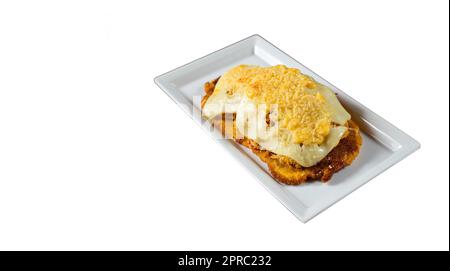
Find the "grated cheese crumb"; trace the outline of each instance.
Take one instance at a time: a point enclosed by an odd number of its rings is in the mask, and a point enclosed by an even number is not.
[[[240,65],[232,69],[222,76],[217,87],[223,88],[229,96],[237,92],[244,94],[256,104],[264,104],[268,110],[275,104],[278,109],[278,114],[277,118],[280,130],[280,136],[285,144],[319,144],[323,143],[331,128],[331,118],[330,114],[326,109],[326,105],[325,98],[319,93],[313,94],[304,90],[316,88],[316,82],[311,78],[303,74],[297,69],[280,65],[269,67],[261,67],[244,65]]]

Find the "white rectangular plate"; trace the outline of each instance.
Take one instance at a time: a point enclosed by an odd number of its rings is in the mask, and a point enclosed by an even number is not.
[[[317,81],[330,87],[338,96],[340,101],[351,114],[354,121],[359,124],[362,131],[363,141],[361,152],[353,164],[335,174],[328,183],[314,182],[297,186],[284,185],[272,178],[265,164],[260,161],[258,157],[253,154],[244,147],[231,140],[215,140],[221,145],[235,158],[239,160],[256,178],[271,193],[302,222],[307,221],[330,206],[419,148],[420,144],[412,138],[313,72],[258,35],[254,35],[245,39],[155,78],[156,84],[180,106],[192,119],[203,127],[204,121],[193,116],[200,111],[198,97],[204,95],[203,84],[218,77],[232,67],[241,64],[253,64],[263,66],[269,66],[283,64],[289,67],[299,68],[302,72],[311,76]]]

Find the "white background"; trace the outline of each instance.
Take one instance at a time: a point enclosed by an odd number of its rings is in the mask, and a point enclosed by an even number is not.
[[[241,1],[167,1],[5,1],[0,2],[0,249],[7,250],[119,250],[316,250],[449,249],[449,75],[448,1]],[[306,224],[300,222],[274,198],[242,167],[180,110],[153,82],[153,77],[256,33],[259,34],[418,140],[422,148]]]

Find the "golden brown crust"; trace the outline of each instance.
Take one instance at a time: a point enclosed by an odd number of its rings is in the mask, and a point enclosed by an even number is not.
[[[293,160],[285,156],[276,154],[266,150],[262,150],[258,144],[253,140],[246,138],[236,138],[236,131],[235,120],[227,120],[224,113],[220,118],[214,120],[214,125],[220,128],[223,135],[230,135],[238,143],[252,150],[262,161],[266,163],[273,177],[280,182],[291,185],[296,185],[304,183],[308,181],[319,180],[326,182],[330,180],[333,174],[351,164],[358,155],[362,144],[362,140],[359,128],[351,119],[347,124],[348,128],[348,133],[342,138],[337,146],[323,159],[317,164],[311,167],[303,167]],[[201,107],[203,107],[209,97],[210,97],[219,78],[205,84],[205,95],[202,99]],[[226,121],[233,121],[233,125],[226,125]],[[232,127],[232,130],[226,131],[226,127]]]
[[[257,143],[252,140],[247,138],[242,139],[238,139],[235,141],[250,149],[263,161],[267,164],[270,171],[274,178],[281,182],[288,184],[300,184],[307,181],[320,180],[327,182],[331,178],[334,173],[351,164],[353,160],[357,157],[362,141],[359,129],[354,122],[350,121],[349,124],[349,132],[346,137],[342,138],[339,144],[323,159],[317,164],[311,167],[303,167],[291,159],[285,156],[275,154],[266,150],[261,150]]]

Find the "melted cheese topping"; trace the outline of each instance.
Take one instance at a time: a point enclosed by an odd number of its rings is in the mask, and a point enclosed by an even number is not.
[[[203,109],[203,115],[208,118],[212,118],[222,113],[236,113],[237,130],[243,135],[254,140],[263,148],[278,154],[287,156],[293,159],[303,166],[312,166],[322,159],[337,145],[347,129],[344,125],[351,117],[341,105],[332,91],[296,69],[281,65],[270,67],[263,67],[240,65],[226,72],[219,80],[212,95],[208,99]],[[270,124],[266,123],[269,115]]]
[[[265,105],[268,111],[273,104],[277,106],[281,140],[286,144],[294,143],[299,144],[305,144],[322,143],[330,131],[331,125],[331,119],[326,107],[325,98],[319,93],[313,93],[306,91],[309,89],[314,89],[317,85],[313,79],[300,73],[299,69],[289,68],[283,65],[271,67],[259,67],[240,65],[228,71],[218,83],[216,87],[219,89],[226,89],[226,94],[230,96],[237,95],[245,95],[254,103],[260,105]]]

